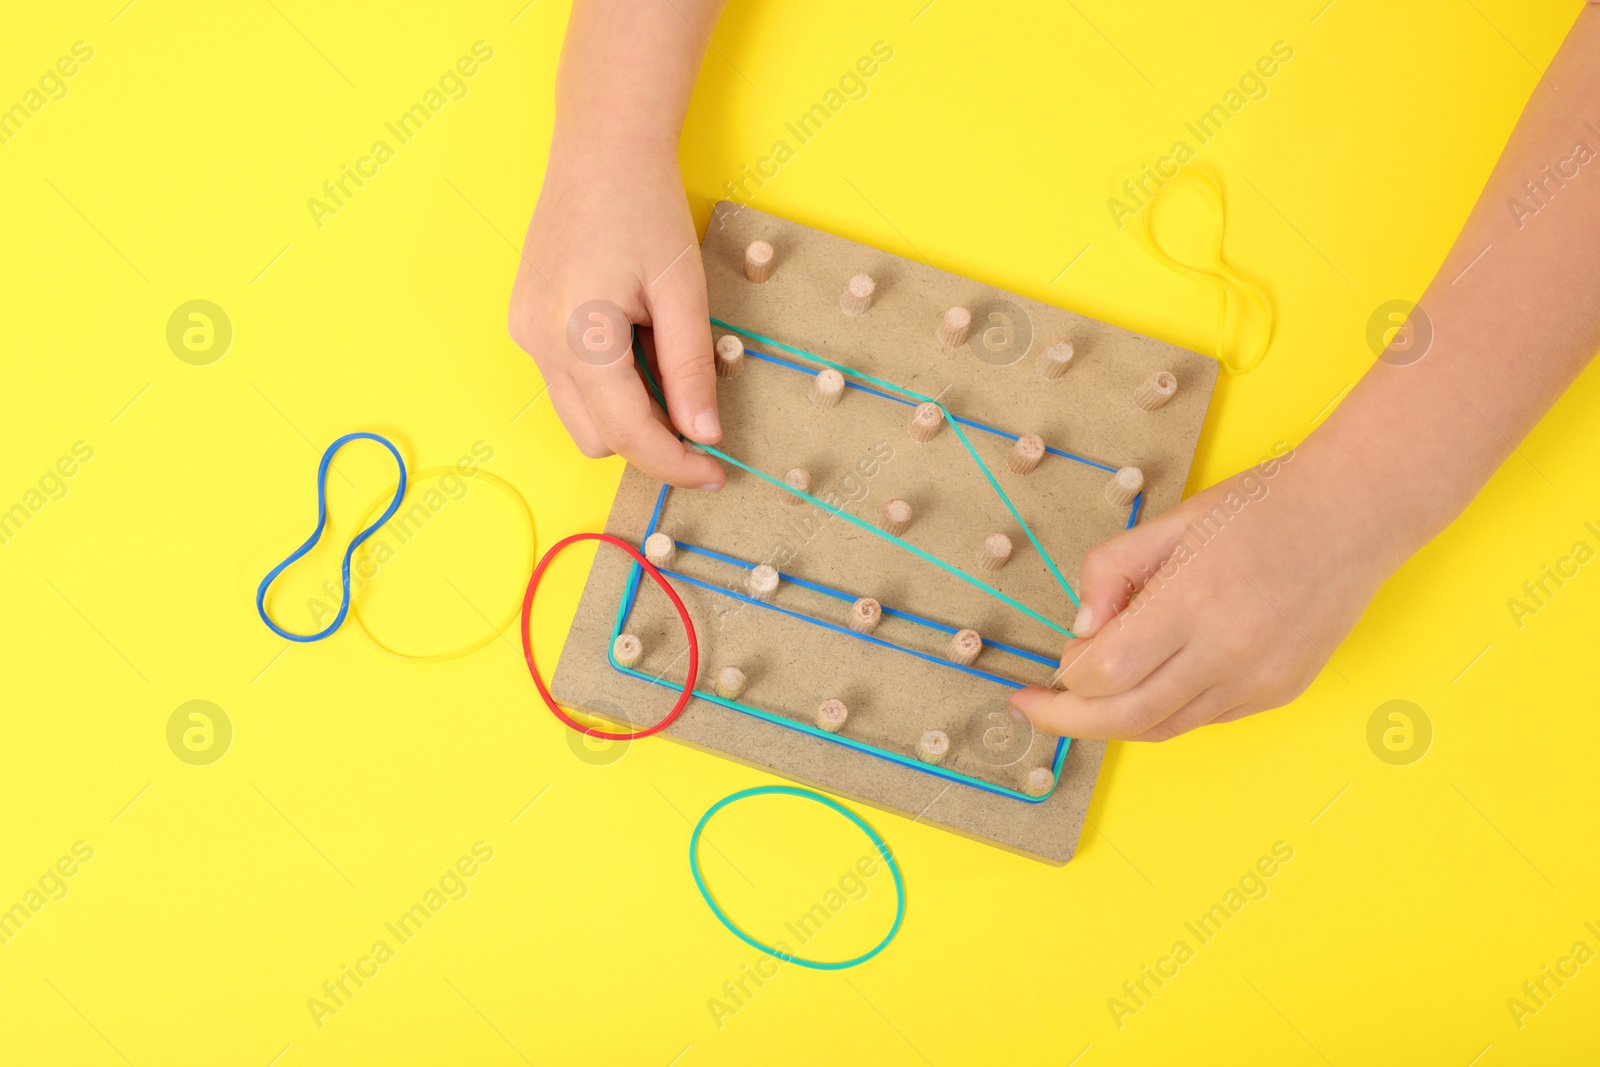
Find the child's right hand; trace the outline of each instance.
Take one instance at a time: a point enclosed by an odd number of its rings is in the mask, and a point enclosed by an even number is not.
[[[720,465],[707,455],[690,452],[672,431],[673,425],[693,442],[714,443],[722,438],[716,404],[713,352],[704,276],[694,227],[671,146],[651,154],[631,144],[626,150],[586,149],[580,158],[552,154],[524,247],[509,310],[510,335],[538,364],[559,417],[581,451],[593,459],[617,453],[654,478],[685,488],[721,489],[726,479]],[[655,402],[635,365],[623,320],[646,328],[641,337],[667,401],[667,414]]]

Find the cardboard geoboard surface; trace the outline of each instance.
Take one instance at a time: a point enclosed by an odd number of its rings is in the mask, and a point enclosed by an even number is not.
[[[932,397],[967,421],[967,438],[1067,580],[1075,583],[1084,552],[1127,526],[1131,513],[1104,500],[1107,467],[1137,466],[1146,476],[1139,514],[1151,515],[1179,501],[1218,369],[1207,357],[765,214],[723,203],[714,212],[703,246],[711,314],[727,323]],[[701,649],[700,691],[722,665],[739,666],[750,680],[742,701],[783,719],[808,724],[818,702],[835,696],[851,709],[844,733],[875,749],[910,758],[924,729],[943,729],[952,741],[946,768],[977,783],[955,782],[698,698],[662,735],[1054,863],[1066,862],[1076,847],[1104,743],[1072,741],[1054,792],[1036,804],[982,788],[1016,790],[1031,767],[1052,764],[1058,740],[1015,724],[1004,711],[1010,687],[944,663],[947,632],[888,616],[873,635],[908,651],[887,649],[811,623],[815,619],[843,626],[850,602],[785,581],[772,602],[790,616],[681,580],[674,583],[694,621]],[[949,425],[927,444],[909,437],[911,406],[853,387],[833,409],[820,412],[807,398],[816,364],[747,338],[752,352],[738,376],[717,382],[726,453],[774,477],[797,465],[811,472],[813,495],[873,523],[891,497],[911,502],[915,518],[904,538],[1065,627],[1075,608]],[[774,564],[783,574],[951,627],[976,629],[987,641],[973,668],[1024,684],[1045,684],[1062,645],[1059,633],[881,538],[733,467],[721,494],[670,490],[628,466],[606,531],[640,545],[659,501],[658,530],[732,560]],[[618,672],[605,656],[633,565],[618,552],[599,553],[552,684],[563,703],[642,727],[659,720],[674,699],[667,687]],[[622,627],[644,643],[643,673],[681,688],[687,659],[681,625],[663,594],[645,579]],[[745,570],[737,564],[680,549],[671,569],[707,585],[744,593]],[[1050,454],[1026,477],[1006,469],[1011,436],[1027,432],[1077,459]],[[1162,369],[1178,377],[1177,396],[1154,413],[1133,404],[1134,388]],[[877,284],[872,308],[856,319],[841,313],[838,294],[857,272],[871,275]],[[758,286],[742,276],[743,249],[758,237],[776,247],[775,274]],[[944,348],[934,334],[945,309],[959,305],[974,312],[969,345]],[[1073,342],[1076,358],[1062,378],[1047,381],[1037,371],[1038,355],[1057,337]],[[986,533],[1009,535],[1014,555],[998,572],[978,570],[975,554]]]

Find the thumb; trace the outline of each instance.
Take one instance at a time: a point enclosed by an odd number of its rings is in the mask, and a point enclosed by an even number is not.
[[[651,286],[647,294],[656,357],[669,416],[681,432],[697,442],[716,443],[722,436],[716,401],[716,377],[703,266],[697,250],[690,250]]]
[[[1085,555],[1080,572],[1080,607],[1070,629],[1078,639],[1090,638],[1125,608],[1134,594],[1144,588],[1146,581],[1166,562],[1184,534],[1186,522],[1171,512],[1118,534],[1093,548]]]

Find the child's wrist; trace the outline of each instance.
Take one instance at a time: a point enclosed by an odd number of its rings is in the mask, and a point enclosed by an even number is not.
[[[551,139],[550,166],[600,173],[616,168],[628,168],[667,163],[677,167],[678,132],[630,123],[618,123],[612,119],[581,116],[558,117]]]
[[[1382,568],[1383,573],[1391,573],[1441,531],[1460,509],[1424,466],[1387,447],[1379,435],[1363,434],[1359,425],[1329,421],[1308,437],[1296,451],[1306,461],[1296,473],[1324,503],[1322,517],[1357,549],[1359,557]]]

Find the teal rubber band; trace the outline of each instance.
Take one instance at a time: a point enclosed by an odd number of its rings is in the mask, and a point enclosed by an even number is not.
[[[981,459],[952,413],[938,400],[863,373],[768,337],[734,326],[712,316],[709,321],[715,325],[828,367],[844,374],[926,403],[932,403],[942,411],[950,425],[989,483],[1018,523],[1044,561],[1053,576],[1075,607],[1079,606],[1079,599],[1010,499]]]
[[[733,793],[717,802],[702,815],[691,836],[689,858],[692,874],[697,888],[714,915],[729,931],[750,946],[770,956],[811,969],[829,971],[848,969],[869,961],[883,951],[899,932],[905,913],[905,890],[903,876],[888,846],[866,821],[845,806],[819,793],[795,787],[774,785],[756,787]],[[894,878],[897,899],[895,916],[890,930],[878,944],[864,954],[845,961],[831,962],[805,959],[764,944],[743,931],[724,913],[706,884],[699,865],[698,846],[704,827],[717,812],[738,801],[760,795],[792,795],[817,802],[841,814],[864,832],[886,862]]]
[[[895,535],[877,526],[750,466],[714,446],[696,442],[695,447],[715,456],[858,527],[895,544],[1062,635],[1071,638],[1076,636],[1070,631],[1002,592]],[[650,371],[636,333],[632,345],[648,385],[665,408],[666,401]],[[1059,571],[1018,515],[1018,521],[1032,540],[1052,572],[1059,579],[1076,606],[1077,598],[1059,577]],[[1016,510],[981,462],[962,433],[960,438],[1013,514],[1017,515]],[[893,388],[897,387],[868,378],[872,382]],[[952,421],[952,427],[960,434],[959,425]],[[719,325],[727,326],[719,320],[711,319]]]
[[[695,697],[815,738],[820,742],[835,744],[922,773],[1029,804],[1043,804],[1055,791],[1036,797],[894,752],[888,749],[865,744],[840,734],[830,734],[809,724],[697,689],[693,691]],[[624,595],[620,598],[611,636],[612,642],[620,635],[634,604],[643,570],[636,561],[632,566]],[[607,659],[614,670],[654,685],[676,688],[661,678],[621,665],[608,641]],[[716,589],[723,595],[769,610],[793,614],[815,625],[828,625],[820,621],[745,597],[726,589]],[[1050,768],[1059,781],[1071,740],[1058,737]],[[662,485],[646,532],[654,532],[658,526],[670,486]],[[844,630],[854,638],[872,642],[878,639]],[[971,669],[948,662],[948,668],[974,674]]]

